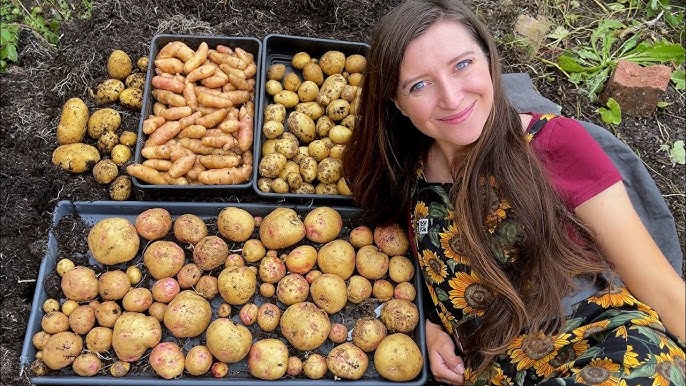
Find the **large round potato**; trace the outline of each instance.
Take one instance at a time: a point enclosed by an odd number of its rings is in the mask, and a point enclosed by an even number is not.
[[[77,266],[64,273],[64,274],[61,280],[61,288],[67,298],[78,302],[82,301],[86,301],[94,299],[98,296],[98,290],[99,284],[94,271],[91,268],[82,266]]]
[[[409,240],[406,232],[399,224],[395,223],[389,225],[379,226],[374,229],[374,241],[380,250],[390,256],[405,255],[409,250]]]
[[[296,349],[304,351],[314,350],[322,344],[327,338],[331,329],[331,323],[326,312],[319,308],[314,303],[306,302],[302,302],[289,306],[284,312],[281,317],[280,324],[281,331],[283,335]],[[302,322],[307,320],[307,324]]]
[[[154,371],[161,377],[165,379],[172,379],[178,377],[183,373],[185,366],[185,357],[180,347],[174,342],[161,342],[154,347],[149,356],[149,362]]]
[[[50,336],[43,350],[43,361],[51,370],[58,370],[71,364],[77,356],[81,353],[83,346],[83,341],[81,337],[70,331],[63,331]]]
[[[259,379],[274,380],[281,378],[285,374],[288,367],[288,348],[284,343],[277,339],[271,338],[267,338],[255,342],[250,349],[248,360],[248,368],[251,375]]]
[[[328,369],[335,375],[341,378],[347,379],[356,380],[362,377],[367,369],[369,363],[368,356],[358,347],[351,342],[346,342],[333,348],[328,354],[326,359]]]
[[[214,357],[221,362],[230,363],[234,363],[242,360],[249,352],[252,342],[252,335],[246,326],[236,324],[226,318],[218,318],[211,322],[206,331],[206,345]]]
[[[183,266],[185,261],[185,254],[183,250],[179,245],[172,241],[161,240],[157,240],[147,247],[143,255],[143,262],[150,272],[151,276],[156,279],[175,276]]]
[[[217,218],[217,226],[221,235],[234,242],[244,242],[250,238],[255,228],[254,219],[250,213],[243,209],[235,207],[225,207],[219,214]]]
[[[306,232],[305,227],[295,211],[290,208],[280,207],[275,209],[266,216],[265,216],[259,229],[260,239],[265,247],[269,249],[280,249],[289,247],[301,241],[305,236]]]
[[[381,376],[392,381],[399,382],[409,381],[418,376],[422,369],[423,365],[423,360],[421,352],[415,341],[405,334],[400,333],[396,333],[388,336],[380,342],[374,354],[374,362],[376,369]]]
[[[327,243],[318,250],[317,263],[320,270],[324,273],[330,273],[335,274],[345,280],[346,280],[354,273],[356,254],[354,249],[350,243],[342,239],[337,239]]]
[[[347,301],[346,284],[344,280],[337,275],[324,273],[313,280],[313,281],[310,287],[310,293],[315,304],[329,314],[333,314],[343,309]]]
[[[413,303],[404,299],[392,299],[384,303],[384,304],[380,314],[380,318],[391,332],[396,332],[407,333],[412,331],[417,326],[419,315],[417,306]]]
[[[136,312],[124,312],[116,321],[113,329],[112,342],[112,346],[118,358],[123,361],[132,362],[140,359],[147,349],[155,346],[160,342],[162,334],[162,329],[159,322],[155,317]]]
[[[89,249],[95,260],[104,265],[114,265],[124,263],[129,261],[135,257],[138,251],[140,244],[139,236],[134,225],[125,218],[115,217],[112,217],[101,220],[93,226],[88,235],[87,241]]]
[[[255,292],[257,287],[257,280],[255,272],[246,266],[233,266],[224,269],[219,275],[217,284],[220,295],[226,302],[232,305],[242,305],[248,302]]]
[[[164,324],[167,328],[175,337],[180,338],[194,337],[203,333],[209,324],[212,316],[212,308],[207,300],[193,291],[189,290],[181,291],[167,306],[164,315]]]
[[[308,213],[303,221],[306,231],[306,237],[310,240],[317,243],[326,243],[335,239],[340,234],[343,224],[342,218],[339,212],[332,208],[331,207],[323,206],[314,209]]]
[[[385,276],[388,270],[390,263],[389,256],[373,245],[364,245],[357,251],[356,258],[356,268],[359,274],[364,277],[371,280],[379,279]]]

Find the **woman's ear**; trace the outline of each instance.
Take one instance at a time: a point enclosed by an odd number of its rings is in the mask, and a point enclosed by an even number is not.
[[[396,99],[392,99],[396,107],[401,113],[403,115],[407,117],[407,115],[402,107],[401,107]]]

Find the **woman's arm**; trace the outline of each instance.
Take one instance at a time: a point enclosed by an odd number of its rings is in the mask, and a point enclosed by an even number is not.
[[[461,357],[455,355],[455,346],[451,337],[443,330],[441,326],[433,323],[426,319],[426,341],[431,371],[435,379],[440,382],[455,385],[462,385],[464,382],[464,365]]]
[[[686,289],[685,284],[666,259],[650,235],[632,206],[623,183],[620,181],[578,206],[575,211],[582,221],[595,231],[601,247],[615,267],[621,279],[627,287],[637,298],[657,311],[668,330],[684,342],[686,335]]]

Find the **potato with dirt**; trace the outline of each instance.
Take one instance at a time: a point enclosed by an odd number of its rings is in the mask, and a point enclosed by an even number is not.
[[[134,225],[139,235],[144,238],[151,241],[163,238],[168,234],[172,227],[172,220],[170,212],[163,208],[150,208],[142,212],[136,217]]]
[[[366,352],[371,352],[375,350],[379,344],[387,335],[387,328],[381,320],[374,318],[367,318],[369,317],[356,320],[352,333],[352,342],[361,349]]]
[[[346,287],[346,283],[339,275],[324,273],[313,280],[310,286],[310,294],[315,304],[329,314],[333,314],[343,309],[347,302]]]
[[[99,295],[98,291],[99,283],[94,270],[88,267],[81,266],[77,266],[68,271],[62,276],[61,283],[61,289],[67,298],[79,302],[93,300]]]
[[[249,352],[252,342],[252,335],[246,326],[235,324],[230,320],[226,318],[218,318],[211,322],[206,331],[206,345],[214,357],[218,360],[225,363],[233,363],[241,361]]]
[[[72,143],[58,146],[52,153],[52,160],[53,164],[59,166],[65,171],[76,174],[80,174],[92,168],[101,158],[100,153],[97,148],[91,145],[82,143]]]
[[[251,375],[257,378],[267,380],[275,380],[284,376],[288,368],[288,362],[289,358],[287,346],[280,340],[272,338],[267,338],[255,342],[250,349],[248,360],[248,369]]]
[[[221,296],[228,304],[235,305],[242,305],[248,302],[253,296],[257,288],[257,278],[255,272],[249,268],[244,266],[224,268],[219,275],[217,283],[219,292]]]
[[[375,366],[380,375],[384,378],[396,382],[403,382],[410,381],[419,375],[423,367],[423,359],[421,351],[415,341],[406,334],[396,333],[388,336],[381,341],[376,349],[373,357]]]
[[[72,364],[76,357],[81,354],[83,346],[83,341],[81,337],[70,331],[63,331],[50,336],[43,350],[43,360],[46,366],[53,370],[58,370],[63,368]]]
[[[406,231],[397,223],[387,225],[379,226],[374,229],[373,235],[376,246],[382,251],[388,255],[391,256],[405,255],[409,250],[409,240]]]
[[[101,108],[103,109],[98,109],[91,114],[87,122],[87,132],[89,137],[96,140],[106,131],[115,132],[118,130],[121,124],[121,114],[117,111],[111,108]]]
[[[277,284],[286,274],[286,268],[283,260],[276,256],[265,256],[260,262],[258,269],[258,273],[260,281],[264,283]]]
[[[285,310],[281,317],[280,324],[281,331],[284,337],[297,349],[303,351],[313,350],[320,346],[326,341],[331,329],[331,323],[326,312],[310,302],[301,302],[290,306]],[[303,321],[308,321],[308,323],[303,323]]]
[[[380,314],[380,318],[390,332],[395,332],[408,333],[414,330],[418,323],[419,317],[418,307],[413,303],[407,300],[401,299],[391,299],[383,304],[383,307]]]
[[[285,258],[285,263],[288,271],[292,273],[296,273],[301,275],[305,275],[316,265],[318,252],[312,245],[301,245],[292,250]]]
[[[95,313],[95,309],[88,304],[84,304],[79,306],[69,314],[69,326],[72,331],[80,335],[85,335],[94,327],[96,322]]]
[[[280,249],[289,247],[294,245],[301,241],[305,236],[306,232],[304,224],[293,209],[284,207],[278,207],[265,216],[259,229],[260,239],[266,248],[271,249]]]
[[[332,241],[338,237],[342,229],[343,223],[340,213],[336,210],[327,206],[323,206],[314,209],[307,213],[303,221],[306,231],[306,237],[311,241],[318,243],[326,243]]]
[[[195,244],[208,235],[208,231],[207,226],[201,218],[193,214],[183,214],[174,221],[173,228],[174,237],[176,238],[178,242]]]
[[[112,341],[112,329],[107,327],[97,326],[90,330],[85,337],[86,347],[88,350],[99,353],[104,353],[110,350]]]
[[[62,111],[56,132],[57,140],[60,145],[78,143],[82,142],[85,137],[89,115],[88,108],[84,101],[79,98],[70,98],[63,106]]]
[[[410,281],[414,275],[414,266],[411,260],[404,256],[393,256],[389,262],[389,268],[388,272],[389,276],[393,281],[397,283],[406,282]]]
[[[102,159],[94,165],[92,172],[94,177],[97,182],[101,184],[107,184],[113,181],[117,177],[119,173],[119,169],[117,165],[110,159]]]
[[[150,306],[154,301],[151,292],[148,288],[144,287],[137,287],[132,289],[121,299],[122,306],[125,311],[134,312],[143,312],[147,311]]]
[[[209,371],[213,362],[213,356],[209,349],[204,345],[198,345],[192,347],[187,353],[185,359],[185,368],[188,373],[195,376],[203,375]]]
[[[309,294],[309,284],[302,274],[292,273],[287,275],[278,282],[276,289],[277,300],[288,306],[305,301]]]
[[[127,262],[134,258],[138,252],[140,244],[139,236],[133,224],[126,219],[121,217],[110,217],[99,221],[91,229],[87,238],[89,250],[95,260],[104,265],[114,265]]]
[[[175,337],[180,338],[194,337],[203,333],[209,324],[212,316],[212,308],[207,300],[192,290],[184,290],[177,295],[166,307],[164,315],[164,325]]]
[[[165,379],[175,379],[183,373],[185,366],[185,357],[180,347],[174,342],[161,342],[154,347],[151,352],[149,358],[149,363],[156,374]]]
[[[362,302],[370,297],[372,293],[372,285],[370,281],[364,277],[360,275],[354,275],[349,278],[347,285],[347,300],[354,304],[358,304]]]
[[[153,278],[158,279],[175,276],[183,266],[185,262],[185,254],[183,249],[176,243],[172,241],[162,240],[158,240],[151,243],[145,250],[143,254],[143,262],[148,269]]]
[[[344,379],[356,380],[361,378],[367,369],[369,364],[369,359],[366,353],[356,346],[351,342],[345,342],[333,348],[326,357],[327,367],[334,375]]]
[[[217,217],[217,227],[220,234],[228,239],[228,240],[236,242],[244,242],[250,238],[255,228],[254,217],[249,212],[244,209],[236,207],[227,207],[222,209]]]
[[[357,251],[355,259],[355,265],[358,273],[362,276],[368,279],[373,280],[379,279],[385,276],[388,271],[390,260],[388,255],[381,251],[375,245],[364,245]]]
[[[303,363],[303,372],[307,378],[312,379],[319,379],[323,378],[326,374],[328,370],[327,365],[326,358],[320,354],[316,353],[311,353]]]
[[[202,271],[210,271],[222,265],[226,261],[229,251],[227,243],[221,238],[217,236],[208,235],[198,242],[193,249],[193,261]]]
[[[160,323],[155,317],[146,315],[138,312],[124,312],[116,321],[113,329],[112,342],[112,346],[118,358],[123,361],[129,362],[133,362],[141,358],[147,349],[152,348],[160,342],[162,335],[162,329]]]

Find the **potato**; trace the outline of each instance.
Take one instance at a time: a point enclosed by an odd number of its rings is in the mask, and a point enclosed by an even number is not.
[[[260,261],[266,254],[266,249],[263,244],[259,239],[250,239],[243,244],[242,253],[240,256],[241,260],[236,262],[238,264],[231,264],[234,265],[244,265],[244,262],[253,263]]]
[[[292,273],[286,276],[278,282],[276,289],[276,293],[278,300],[287,306],[305,301],[310,293],[309,284],[302,274]]]
[[[118,137],[116,133],[108,131],[104,131],[97,141],[96,146],[98,150],[99,150],[101,154],[109,154],[114,147],[118,144]]]
[[[363,77],[362,73],[351,73],[348,77],[348,84],[352,86],[361,86],[362,81]]]
[[[315,180],[317,176],[318,164],[317,160],[312,157],[305,157],[300,164],[300,173],[302,177],[304,182],[311,182]]]
[[[121,105],[127,108],[135,110],[140,110],[142,106],[143,95],[143,91],[138,88],[124,88],[119,95],[119,101]]]
[[[121,50],[114,50],[110,55],[107,62],[107,72],[111,78],[120,79],[124,79],[130,75],[132,71],[132,62],[130,58],[127,53]]]
[[[394,256],[390,259],[388,272],[390,279],[397,283],[410,281],[414,275],[414,266],[411,260],[404,256]]]
[[[399,299],[403,299],[407,300],[411,302],[415,300],[416,294],[416,290],[414,286],[409,282],[401,282],[396,285],[394,292],[394,298]]]
[[[274,296],[276,292],[276,287],[271,283],[261,283],[259,287],[259,294],[266,298],[269,298]]]
[[[172,225],[172,219],[170,214],[165,208],[150,208],[140,213],[136,218],[134,225],[139,235],[148,240],[156,240],[165,237],[171,229]]]
[[[258,270],[259,277],[262,282],[266,283],[270,283],[274,284],[278,282],[285,276],[286,272],[286,268],[284,263],[279,257],[275,256],[267,256],[260,260],[260,264]]]
[[[81,337],[69,331],[63,331],[52,335],[48,340],[43,350],[43,360],[46,366],[53,370],[58,370],[70,365],[81,352],[83,347],[83,341]]]
[[[119,217],[111,217],[101,220],[93,226],[88,235],[88,247],[95,260],[104,265],[112,265],[124,263],[130,261],[137,254],[140,242],[138,234],[134,226],[127,219]]]
[[[91,114],[87,121],[87,132],[90,137],[97,140],[104,132],[109,131],[115,132],[121,126],[121,116],[119,112],[111,108],[103,108],[95,111]]]
[[[222,209],[217,217],[217,227],[221,235],[234,242],[244,242],[250,238],[255,228],[254,219],[252,215],[244,209],[235,207],[227,207]]]
[[[77,375],[82,376],[93,376],[99,373],[102,368],[102,362],[99,357],[95,354],[91,353],[83,353],[74,359],[72,365],[72,369]]]
[[[210,300],[214,298],[219,293],[218,282],[218,278],[214,276],[208,275],[202,275],[198,281],[195,286],[195,291],[200,295],[206,299]]]
[[[292,356],[288,358],[288,363],[286,373],[291,376],[295,377],[301,374],[303,366],[303,363],[301,359],[295,356]]]
[[[168,303],[172,301],[180,292],[180,286],[176,279],[170,277],[166,277],[155,281],[151,288],[152,296],[154,301],[164,303]]]
[[[146,72],[148,67],[149,62],[149,58],[145,56],[141,57],[139,57],[136,62],[136,67],[142,72]]]
[[[351,74],[354,73],[362,73],[366,66],[366,59],[364,56],[357,54],[347,56],[345,60],[345,65],[344,67],[345,71]]]
[[[118,143],[112,148],[110,152],[110,156],[112,160],[116,165],[121,166],[131,159],[132,155],[132,150],[128,146]]]
[[[304,81],[313,81],[316,85],[321,86],[324,80],[324,76],[323,72],[321,68],[317,63],[306,63],[302,70],[303,74]]]
[[[285,91],[296,92],[302,82],[300,78],[296,73],[292,72],[287,72],[282,80],[282,84]],[[286,104],[283,104],[287,107],[290,107]],[[281,103],[275,99],[276,102]],[[294,106],[289,106],[292,107]]]
[[[162,330],[159,322],[155,317],[136,312],[124,312],[117,320],[113,329],[112,342],[112,346],[118,358],[123,361],[132,362],[140,359],[147,349],[153,347],[159,343],[162,334]]]
[[[208,234],[207,226],[201,218],[193,214],[183,214],[174,221],[173,228],[173,232],[176,239],[180,242],[195,244],[198,242]]]
[[[153,302],[152,292],[148,288],[142,287],[138,287],[136,288],[132,288],[122,299],[122,305],[125,311],[134,312],[142,312],[146,311]]]
[[[389,268],[390,260],[388,256],[373,245],[364,245],[357,251],[355,261],[356,268],[359,274],[368,279],[372,280],[379,279],[385,276]],[[351,244],[353,240],[354,229],[351,233]],[[360,240],[355,239],[356,243],[360,246]],[[362,237],[371,237],[371,230],[369,234]]]
[[[181,268],[177,274],[177,281],[181,289],[187,289],[192,287],[196,285],[202,275],[202,271],[198,268],[196,264],[192,263],[188,263]]]
[[[218,378],[223,378],[227,376],[229,369],[229,367],[227,363],[221,362],[214,362],[211,367],[210,371],[213,377]]]
[[[310,353],[306,360],[303,363],[303,372],[307,378],[312,379],[319,379],[325,376],[327,372],[328,368],[327,367],[326,358],[320,354],[316,353]]]
[[[119,360],[113,363],[110,368],[110,374],[114,377],[118,378],[126,376],[128,373],[130,369],[130,364],[131,363]]]
[[[61,311],[66,315],[69,316],[73,310],[79,306],[79,303],[73,300],[69,299],[67,299],[62,305]]]
[[[146,81],[146,75],[143,73],[133,73],[126,77],[126,78],[124,82],[126,87],[129,88],[137,88],[143,90],[144,90],[145,85]]]
[[[352,303],[356,304],[360,303],[370,297],[372,293],[372,285],[370,281],[362,276],[358,275],[355,275],[350,277],[347,287],[347,299]]]
[[[328,338],[331,342],[336,343],[342,343],[346,341],[348,336],[348,332],[347,328],[344,324],[338,323],[333,323]]]
[[[69,330],[69,319],[67,315],[62,312],[58,311],[47,312],[42,318],[41,321],[41,326],[42,330],[49,334],[54,334],[65,331]]]
[[[364,225],[360,225],[351,230],[349,237],[349,241],[353,246],[354,248],[359,249],[364,246],[373,244],[373,233],[370,228]]]
[[[59,146],[52,153],[52,163],[62,168],[62,169],[71,173],[79,174],[91,169],[100,159],[100,152],[93,146],[82,143],[72,143]]]
[[[326,113],[329,118],[334,121],[340,121],[349,115],[350,107],[349,102],[343,99],[335,99],[330,102],[326,107]],[[347,139],[350,137],[341,137],[346,140],[338,143],[347,143]],[[351,130],[345,128],[349,131]],[[331,133],[328,134],[331,136]]]
[[[374,229],[374,241],[380,250],[390,256],[405,255],[409,250],[409,240],[406,232],[399,224],[395,223],[389,225],[379,226]]]
[[[350,243],[341,239],[336,239],[325,244],[318,250],[317,264],[320,270],[324,273],[328,273],[335,274],[344,280],[346,280],[353,274],[355,267],[355,253],[354,249]]]
[[[242,323],[247,326],[254,324],[257,320],[257,316],[259,311],[259,307],[253,303],[248,303],[243,305],[239,311],[239,318]]]
[[[79,302],[95,299],[98,295],[98,280],[95,275],[95,273],[91,268],[82,266],[77,266],[68,271],[62,276],[61,283],[61,287],[63,292],[67,298]]]
[[[260,176],[268,178],[277,178],[285,166],[288,160],[283,154],[277,152],[273,152],[275,153],[268,154],[262,157],[258,166],[259,170]]]
[[[342,160],[330,157],[327,157],[317,164],[317,178],[321,183],[328,184],[334,184],[342,177],[343,171]]]
[[[173,342],[161,342],[154,347],[151,352],[149,358],[149,362],[155,373],[165,379],[172,379],[181,375],[185,367],[185,357],[179,346]]]
[[[198,345],[191,348],[186,355],[185,360],[185,370],[192,375],[197,376],[203,375],[210,370],[213,362],[213,358],[209,349],[204,345]]]
[[[257,287],[257,279],[255,273],[247,267],[230,267],[221,271],[218,278],[218,289],[221,296],[226,302],[232,305],[241,305],[247,303],[254,294]]]
[[[285,74],[286,70],[286,68],[284,64],[280,63],[276,63],[271,65],[270,65],[268,69],[267,70],[267,79],[270,80],[274,80],[281,81]]]
[[[275,380],[281,378],[287,371],[289,358],[287,346],[278,339],[270,338],[259,340],[252,345],[248,358],[248,369],[251,375],[257,378],[267,380]]]
[[[61,115],[56,134],[58,143],[62,145],[77,143],[82,142],[85,136],[87,128],[86,127],[89,117],[88,108],[81,98],[70,98],[63,106]]]
[[[298,153],[298,144],[297,140],[293,140],[292,138],[281,138],[276,140],[275,145],[275,150],[276,152],[284,155],[289,160],[295,157]],[[286,166],[284,165],[284,169],[282,169],[282,174]],[[280,173],[279,177],[283,178]]]
[[[345,281],[339,276],[334,274],[324,273],[313,280],[310,286],[310,293],[315,304],[320,308],[330,314],[333,314],[341,310],[345,306],[347,301]]]
[[[155,279],[160,279],[166,277],[172,277],[176,275],[183,266],[185,262],[185,254],[183,250],[179,245],[172,241],[161,240],[157,240],[148,245],[143,254],[143,262],[148,269],[151,276]]]
[[[294,210],[290,208],[280,207],[275,209],[265,216],[259,229],[260,239],[266,248],[271,249],[278,249],[290,247],[301,241],[305,236],[306,231],[304,225]]]
[[[329,75],[342,73],[344,69],[346,61],[345,54],[339,51],[335,50],[331,50],[324,53],[320,58],[318,63],[322,70],[324,74]]]
[[[301,52],[296,53],[292,58],[291,61],[292,66],[296,69],[302,70],[307,63],[310,63],[311,59],[310,55],[306,52]]]
[[[324,206],[313,209],[308,213],[303,221],[306,231],[306,237],[311,241],[318,243],[325,243],[332,241],[338,237],[342,229],[343,223],[340,213],[331,207]]]
[[[345,149],[345,145],[343,144],[336,144],[330,149],[329,154],[330,157],[338,159],[342,159],[343,153]],[[342,177],[339,181],[343,179]]]
[[[372,292],[373,296],[378,299],[382,301],[386,301],[392,299],[394,294],[394,286],[388,281],[384,279],[379,279],[374,282]]]
[[[329,76],[325,79],[320,88],[320,91],[316,99],[316,102],[323,106],[327,106],[333,101],[339,99],[344,86],[348,84],[346,80],[341,74],[336,74]]]
[[[306,103],[307,102],[314,102],[319,92],[319,88],[317,84],[310,80],[306,80],[300,84],[299,88],[298,88],[297,92],[300,102]],[[321,116],[321,112],[319,115]]]
[[[288,90],[284,89],[275,94],[273,97],[274,102],[284,105],[287,108],[292,108],[296,106],[299,102],[299,98],[297,94],[293,91]]]
[[[50,334],[43,330],[41,330],[34,334],[32,338],[32,343],[37,350],[43,350],[48,340],[52,334]]]
[[[110,350],[112,341],[112,329],[107,327],[97,326],[90,330],[87,334],[85,339],[86,343],[86,348],[91,351],[99,353],[104,353]]]
[[[329,132],[332,127],[337,124],[331,120],[328,116],[324,115],[317,119],[315,127],[318,137],[322,138],[327,137]]]
[[[136,144],[137,138],[137,134],[133,132],[129,131],[123,131],[120,136],[119,138],[119,142],[124,145],[129,146],[133,146]]]
[[[116,321],[122,313],[121,308],[117,302],[113,301],[104,301],[97,305],[95,309],[95,316],[97,321],[100,326],[111,328],[113,327]]]
[[[271,121],[284,122],[286,117],[286,109],[284,105],[278,103],[270,104],[264,107],[264,121]]]
[[[415,341],[407,335],[400,333],[396,333],[388,336],[381,341],[374,354],[374,363],[377,370],[382,377],[392,381],[399,382],[409,381],[417,377],[420,373],[423,367],[423,358],[420,350]]]
[[[337,195],[339,194],[335,183],[318,183],[315,187],[315,194],[320,195]]]
[[[164,316],[164,325],[175,337],[180,338],[194,337],[203,333],[209,324],[212,316],[212,309],[208,301],[194,291],[190,290],[183,290],[167,305]]]
[[[295,134],[300,142],[307,144],[316,139],[316,133],[315,124],[312,118],[303,112],[297,111],[292,111],[288,117],[288,128],[291,133]]]
[[[121,175],[113,180],[109,188],[109,194],[111,199],[116,201],[120,201],[127,200],[131,194],[132,188],[131,178],[127,175]]]
[[[284,131],[284,126],[282,122],[272,121],[266,121],[263,125],[262,131],[266,138],[271,139],[275,139],[279,137]]]
[[[269,95],[273,96],[283,89],[282,83],[274,79],[269,79],[265,84],[265,89]]]
[[[94,308],[88,305],[79,305],[69,316],[69,325],[72,331],[80,335],[84,335],[88,333],[94,326],[96,321]]]
[[[329,156],[329,150],[325,143],[318,139],[309,143],[308,148],[308,155],[313,158],[318,162]]]
[[[218,318],[211,322],[206,331],[206,345],[214,357],[218,360],[225,363],[233,363],[241,361],[248,353],[252,344],[252,335],[246,326],[235,324],[230,320],[226,318]]]
[[[331,329],[331,323],[326,312],[310,302],[303,302],[290,305],[281,316],[280,325],[282,335],[297,349],[303,351],[313,350],[319,347],[327,338]],[[308,323],[303,323],[303,321],[308,321]]]
[[[56,266],[56,270],[59,276],[61,277],[69,270],[75,267],[75,265],[73,261],[67,258],[62,258],[57,262]]]
[[[352,130],[344,126],[340,125],[335,125],[329,130],[328,134],[328,138],[330,138],[334,143],[339,144],[343,144],[343,145],[348,143],[352,135]],[[331,114],[330,117],[335,118]],[[329,105],[330,107],[333,103]],[[328,106],[327,109],[328,112]]]
[[[384,303],[384,304],[380,314],[380,319],[385,324],[389,331],[394,332],[408,333],[414,330],[418,323],[419,315],[417,306],[412,302],[402,299],[392,299]]]
[[[317,260],[317,250],[313,247],[309,245],[303,245],[297,247],[290,252],[285,259],[285,264],[289,272],[304,275],[308,273],[315,265]]]
[[[104,81],[97,86],[94,96],[95,101],[99,104],[104,104],[113,102],[118,101],[121,93],[125,88],[125,84],[121,80],[112,78]]]
[[[45,313],[48,313],[54,311],[59,311],[60,309],[60,303],[58,300],[51,298],[47,299],[43,302],[42,308]]]
[[[366,352],[371,352],[375,350],[379,344],[387,335],[387,328],[381,320],[374,318],[362,318],[357,320],[356,321],[352,333],[352,342],[361,349]]]
[[[280,319],[281,314],[281,310],[275,304],[271,303],[264,303],[259,306],[257,316],[257,322],[260,328],[264,331],[268,332],[273,331],[278,327]]]
[[[326,360],[328,369],[336,376],[345,379],[355,380],[360,379],[367,369],[369,364],[368,356],[361,349],[350,342],[345,342],[333,348],[327,356]]]
[[[101,184],[107,184],[113,181],[119,174],[119,170],[117,164],[110,159],[102,159],[94,165],[92,172],[94,177],[97,182]]]
[[[203,238],[196,244],[193,250],[193,261],[202,271],[210,271],[222,265],[225,261],[229,253],[228,245],[221,237],[209,235]]]
[[[158,321],[163,322],[164,318],[164,314],[166,310],[167,306],[167,304],[156,301],[155,301],[149,306],[147,311],[149,315],[155,317]]]

